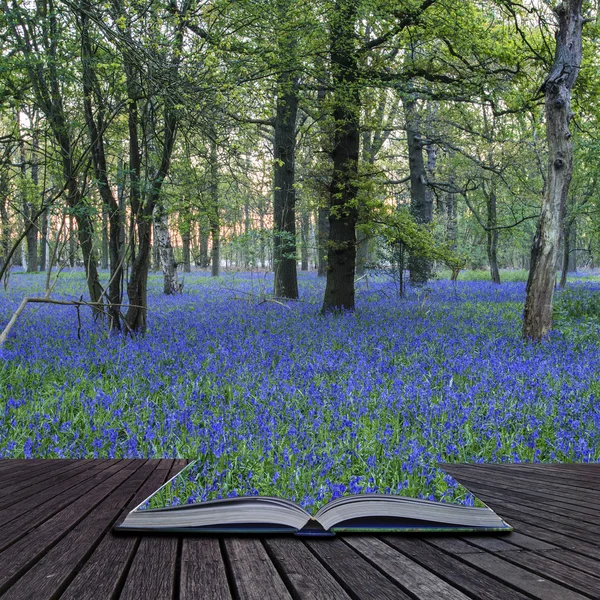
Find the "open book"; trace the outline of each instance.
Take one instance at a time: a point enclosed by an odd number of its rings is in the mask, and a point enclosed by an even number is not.
[[[180,473],[130,512],[122,523],[115,527],[120,531],[155,531],[221,533],[293,533],[297,535],[316,536],[332,535],[338,532],[438,532],[449,531],[456,532],[513,531],[511,527],[480,501],[473,506],[386,494],[365,494],[342,496],[330,502],[313,515],[294,502],[281,498],[258,496],[229,498],[169,506],[169,492],[177,488],[177,479]]]

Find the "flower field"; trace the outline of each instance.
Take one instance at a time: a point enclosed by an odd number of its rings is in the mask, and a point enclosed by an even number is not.
[[[400,301],[385,281],[360,282],[356,314],[320,316],[323,283],[313,274],[300,274],[301,301],[284,305],[263,301],[263,290],[271,290],[271,279],[249,274],[228,275],[216,281],[203,274],[187,275],[183,295],[164,298],[159,277],[152,277],[148,335],[134,339],[108,335],[84,310],[79,340],[75,308],[40,305],[27,307],[0,353],[0,457],[183,457],[200,459],[193,494],[175,501],[199,500],[230,495],[259,494],[285,496],[312,510],[339,494],[367,492],[417,493],[424,497],[453,498],[458,492],[454,482],[434,467],[438,461],[596,461],[600,459],[600,339],[593,323],[554,332],[544,344],[525,344],[520,337],[524,282],[510,282],[497,286],[483,281],[438,281]],[[42,294],[44,275],[13,274],[9,290],[0,294],[0,324],[4,325],[24,295]],[[54,296],[76,299],[84,288],[82,273],[66,273]],[[570,283],[569,294],[600,292],[600,282],[585,281]]]

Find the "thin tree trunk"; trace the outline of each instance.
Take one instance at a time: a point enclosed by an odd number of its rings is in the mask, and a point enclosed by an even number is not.
[[[310,213],[306,210],[301,213],[301,271],[308,271],[309,267],[309,242],[310,220]]]
[[[106,206],[103,204],[102,209],[102,237],[101,260],[101,268],[105,270],[109,269],[109,245],[108,222],[108,215],[106,210]]]
[[[217,144],[215,139],[211,140],[210,159],[210,172],[211,180],[210,191],[211,205],[210,209],[211,213],[209,218],[212,250],[211,248],[211,276],[216,277],[220,276],[220,217],[219,196],[218,189],[219,177],[217,157]]]
[[[210,265],[210,261],[208,251],[209,240],[210,234],[210,227],[205,217],[202,217],[199,223],[199,266],[202,268],[208,268]]]
[[[318,240],[317,247],[318,272],[318,276],[325,276],[327,271],[327,249],[329,237],[329,207],[319,207],[317,210],[317,226],[318,232],[317,236]]]
[[[545,97],[546,131],[548,143],[548,172],[541,213],[531,251],[531,267],[527,284],[524,314],[523,334],[525,338],[537,341],[544,337],[552,328],[552,308],[560,241],[567,197],[573,169],[573,159],[571,135],[569,124],[572,117],[570,105],[571,93],[580,69],[582,54],[582,36],[583,18],[581,14],[582,0],[564,0],[555,10],[559,21],[554,62],[553,66],[543,85]]]
[[[38,228],[34,221],[34,225],[27,234],[28,272],[34,272],[38,270]],[[35,196],[36,199],[38,192],[37,188],[39,181],[39,166],[37,154],[39,146],[38,137],[34,137],[32,144],[31,171],[31,179],[34,186]],[[37,211],[36,201],[32,206],[31,201],[33,199],[28,199],[27,204],[28,213],[27,217],[28,225],[31,221],[31,218]]]
[[[447,220],[446,235],[452,250],[456,250],[458,239],[457,220],[456,199],[456,195],[454,191],[449,191],[446,197],[446,218]],[[451,189],[453,189],[455,182],[455,173],[452,172],[449,179]]]
[[[7,172],[3,171],[0,174],[0,267],[3,267],[8,256],[10,245],[10,226],[7,208],[7,203],[9,192],[7,176]]]
[[[48,247],[49,244],[48,239],[48,212],[47,210],[42,213],[41,218],[41,234],[39,256],[39,271],[45,271],[47,267],[47,263]]]
[[[487,216],[487,225],[486,236],[487,240],[486,247],[491,277],[491,281],[496,284],[500,284],[501,282],[498,264],[497,254],[499,233],[497,227],[497,200],[494,182],[492,182],[490,191],[486,194]]]
[[[172,246],[168,224],[168,216],[165,208],[162,202],[158,201],[155,206],[153,212],[155,239],[155,245],[158,250],[160,262],[163,273],[164,284],[163,288],[164,294],[169,295],[176,294],[180,292],[177,269]]]
[[[191,273],[191,253],[190,249],[191,245],[191,241],[190,226],[186,225],[181,233],[182,241],[183,273]]]
[[[330,228],[327,267],[327,278],[322,311],[355,310],[355,290],[354,283],[356,259],[356,235],[355,230],[358,219],[357,197],[358,193],[357,180],[358,174],[360,111],[359,78],[359,61],[354,41],[357,6],[353,0],[336,0],[331,20],[331,61],[332,67],[334,142],[332,151],[333,173],[330,189],[330,209],[329,220]]]

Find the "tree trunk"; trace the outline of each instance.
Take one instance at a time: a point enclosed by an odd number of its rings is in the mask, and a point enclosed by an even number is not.
[[[354,284],[356,257],[356,237],[355,230],[358,219],[357,199],[358,191],[357,184],[359,153],[360,101],[359,88],[359,60],[354,40],[357,5],[353,0],[336,0],[331,20],[331,62],[332,68],[334,143],[332,152],[333,172],[330,188],[329,241],[328,245],[327,276],[322,312],[345,310],[355,310],[355,291]]]
[[[423,154],[423,143],[421,137],[419,117],[417,111],[416,100],[411,96],[403,101],[406,120],[406,127],[409,164],[411,199],[411,212],[417,223],[424,224],[431,223],[433,216],[433,204],[432,195],[428,189],[425,165]],[[424,284],[430,279],[432,265],[431,260],[417,256],[409,256],[409,261],[410,280],[412,284]]]
[[[455,191],[449,191],[446,196],[446,217],[447,221],[446,232],[446,236],[452,250],[456,250],[458,240],[457,221],[456,196]],[[452,172],[449,179],[451,190],[452,190],[455,184],[455,173]]]
[[[155,206],[153,212],[155,241],[155,245],[158,250],[160,262],[162,268],[164,281],[163,291],[165,295],[179,294],[180,290],[178,279],[176,262],[175,262],[168,224],[168,216],[162,202],[158,201]]]
[[[182,240],[183,268],[183,273],[191,273],[191,254],[190,250],[191,242],[190,228],[187,224],[181,234]]]
[[[199,243],[199,266],[202,268],[208,268],[210,265],[210,261],[208,252],[209,238],[211,234],[210,227],[206,219],[204,217],[200,220],[198,229]]]
[[[27,234],[27,244],[28,258],[27,262],[28,268],[28,272],[34,272],[38,270],[38,228],[34,221],[34,225]],[[31,179],[34,186],[35,197],[37,200],[38,192],[37,188],[39,181],[39,167],[37,153],[40,144],[35,136],[32,142],[31,171]],[[37,211],[37,201],[32,204],[33,198],[29,198],[27,202],[28,215],[27,218],[29,224],[32,217]]]
[[[279,75],[277,94],[274,139],[274,188],[273,203],[274,225],[273,249],[274,271],[274,295],[278,297],[294,299],[298,298],[296,243],[296,225],[295,208],[296,202],[295,173],[296,123],[298,104],[297,88],[298,79],[291,66],[286,63],[286,69]],[[284,32],[280,50],[288,61],[293,61],[294,47],[295,43],[294,36]],[[280,19],[284,19],[288,3],[284,1],[280,8]],[[289,31],[290,25],[286,24],[285,31]]]
[[[106,206],[103,204],[102,209],[102,236],[101,259],[101,268],[105,270],[109,269],[109,246],[108,223],[108,215],[106,210]]]
[[[209,219],[210,220],[211,250],[211,276],[216,277],[220,276],[220,217],[219,196],[218,189],[219,177],[217,157],[217,147],[216,140],[211,140],[210,159],[210,171],[211,181],[210,190],[211,204],[210,208],[211,212]]]
[[[327,249],[329,237],[329,208],[323,207],[319,207],[317,211],[317,227],[318,231],[317,238],[318,243],[317,244],[318,276],[325,276],[327,271]]]
[[[309,245],[310,223],[310,213],[306,210],[301,213],[301,271],[308,271],[309,267]]]
[[[8,171],[1,171],[0,174],[0,268],[4,267],[9,252],[10,244],[10,225],[7,207],[7,201],[9,196],[8,175]]]
[[[565,219],[562,241],[562,249],[563,253],[562,260],[561,276],[559,286],[560,288],[564,288],[566,285],[568,273],[576,271],[575,250],[575,222],[572,220],[566,221]]]
[[[560,240],[568,191],[573,169],[573,158],[571,136],[569,125],[572,115],[570,106],[571,92],[580,69],[582,53],[582,34],[583,18],[581,14],[582,0],[565,0],[555,9],[559,22],[556,44],[554,64],[542,87],[545,97],[546,132],[548,144],[548,172],[541,213],[531,251],[531,267],[527,284],[524,311],[523,335],[527,339],[540,340],[552,329],[552,307]]]
[[[358,228],[356,233],[357,239],[356,266],[356,276],[360,277],[364,275],[366,266],[368,261],[368,254],[369,238],[362,229]]]
[[[498,265],[497,254],[499,233],[497,227],[497,199],[494,182],[492,182],[490,191],[486,194],[487,216],[487,225],[486,236],[487,240],[486,247],[491,277],[491,281],[496,284],[500,284],[501,282]]]
[[[75,219],[72,214],[69,217],[69,265],[72,270],[75,266],[76,260],[77,244],[75,236]]]
[[[48,212],[46,209],[41,216],[41,233],[39,255],[39,271],[45,271],[47,267],[48,253]]]

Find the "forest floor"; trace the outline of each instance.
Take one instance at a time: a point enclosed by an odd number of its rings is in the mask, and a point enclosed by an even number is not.
[[[149,332],[137,338],[110,335],[83,310],[80,340],[74,307],[32,305],[22,314],[0,354],[0,457],[183,457],[200,459],[195,487],[188,495],[194,500],[233,495],[260,494],[285,496],[312,510],[342,493],[374,492],[411,493],[469,502],[455,482],[437,469],[436,462],[600,461],[600,276],[574,277],[557,299],[557,328],[544,343],[530,344],[520,339],[525,282],[512,280],[497,286],[485,281],[436,281],[399,299],[390,283],[375,277],[358,282],[356,313],[323,316],[319,314],[324,282],[312,273],[300,273],[301,301],[282,304],[268,300],[273,276],[244,273],[213,279],[203,272],[185,276],[184,294],[174,297],[162,296],[160,276],[151,276]],[[8,291],[0,293],[0,325],[4,325],[24,295],[43,294],[44,274],[13,273]],[[54,297],[76,299],[85,291],[83,273],[63,273]]]

